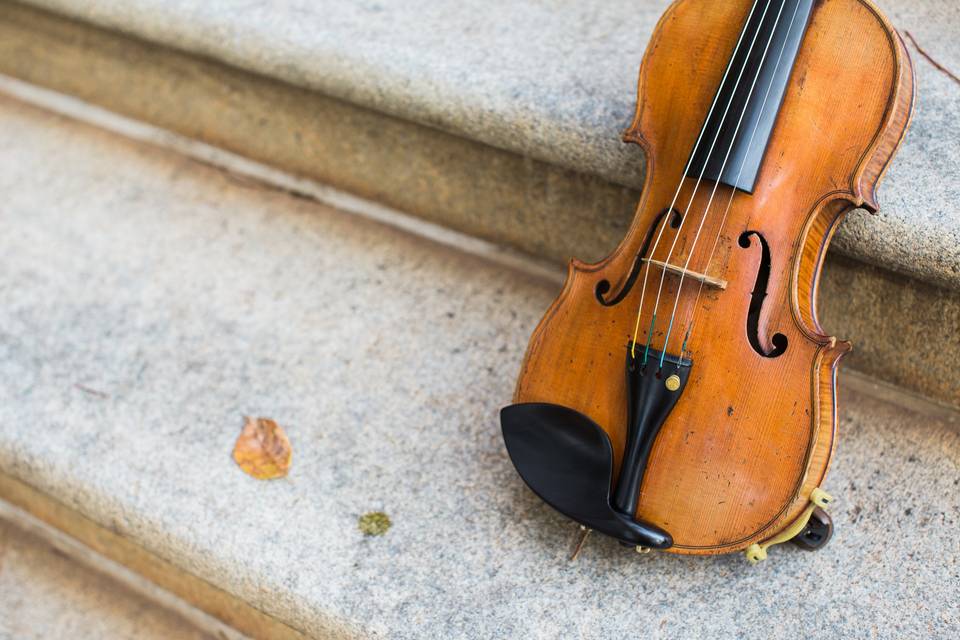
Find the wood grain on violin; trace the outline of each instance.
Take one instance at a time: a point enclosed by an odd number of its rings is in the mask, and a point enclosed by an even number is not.
[[[677,0],[660,19],[641,65],[636,116],[623,139],[643,146],[648,160],[643,194],[627,236],[609,257],[594,265],[571,260],[566,285],[533,334],[515,391],[515,406],[533,407],[534,413],[504,414],[504,436],[517,469],[539,495],[568,515],[628,542],[640,539],[604,529],[604,515],[588,506],[565,507],[565,497],[552,497],[546,482],[561,483],[564,492],[582,492],[578,505],[594,499],[592,489],[570,479],[612,446],[611,507],[670,535],[650,545],[687,555],[736,552],[785,530],[806,509],[814,488],[822,486],[837,441],[836,368],[851,345],[824,334],[816,318],[817,287],[824,255],[837,224],[852,207],[877,210],[876,189],[907,128],[914,102],[913,70],[905,46],[886,18],[867,0]],[[645,430],[639,414],[661,417],[647,450],[628,455],[628,465],[641,464],[636,505],[615,504],[624,497],[624,450],[632,429]],[[609,445],[589,440],[587,423],[592,421],[609,437]],[[676,389],[668,400],[646,383],[654,379]],[[553,420],[564,420],[569,419],[547,447]],[[571,413],[542,413],[547,405],[565,408]],[[562,447],[580,449],[568,458]],[[706,170],[693,161],[699,153]]]

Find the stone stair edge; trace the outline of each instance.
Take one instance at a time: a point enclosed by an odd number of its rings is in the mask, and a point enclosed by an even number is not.
[[[186,593],[179,594],[160,584],[163,580],[154,575],[148,578],[151,571],[131,560],[130,551],[136,547],[116,532],[95,523],[75,509],[67,507],[49,495],[37,490],[27,483],[6,474],[6,470],[0,470],[0,535],[4,527],[10,527],[34,544],[53,553],[63,561],[75,563],[91,574],[95,581],[107,581],[119,591],[122,598],[137,597],[176,617],[181,623],[202,634],[204,639],[217,638],[224,640],[248,640],[251,636],[245,635],[183,597]],[[56,625],[66,617],[60,611],[49,621]],[[60,598],[70,598],[73,593],[57,593]],[[96,637],[91,633],[73,637]],[[144,549],[141,557],[149,557]],[[168,629],[163,637],[171,637]],[[4,630],[0,621],[0,634]],[[93,616],[101,613],[90,611]]]
[[[93,0],[82,5],[65,0],[21,0],[27,4],[89,24],[218,61],[382,113],[633,188],[641,183],[643,158],[637,147],[620,143],[619,133],[632,117],[636,70],[649,33],[667,0],[644,3],[623,26],[612,26],[606,11],[594,20],[605,27],[612,43],[599,44],[594,32],[583,38],[583,52],[575,42],[569,51],[581,63],[604,61],[602,79],[570,99],[558,100],[554,92],[583,83],[582,72],[564,66],[548,74],[551,65],[534,63],[499,80],[496,71],[468,81],[464,63],[439,64],[436,53],[413,54],[406,41],[349,49],[350,19],[375,16],[323,6],[315,11],[284,3],[271,19],[231,14],[231,3],[222,1],[196,6],[192,3],[143,0],[127,3]],[[960,137],[960,91],[922,59],[914,54],[922,87],[921,112],[879,195],[883,210],[879,217],[851,216],[836,235],[835,247],[849,257],[952,289],[960,289],[960,209],[955,205],[960,173],[960,153],[944,140]],[[330,11],[333,25],[319,36],[292,23],[283,10],[305,11],[304,24]],[[944,11],[940,26],[919,25],[933,43],[943,42],[957,16]],[[434,30],[451,25],[461,30],[470,26],[441,10],[427,24]],[[412,14],[386,2],[379,11],[409,27]],[[563,27],[554,21],[543,29],[549,33],[530,50],[538,54]],[[899,0],[890,0],[895,16],[918,22]],[[935,0],[927,0],[915,13],[925,18],[939,13]],[[483,31],[496,43],[515,43],[516,35],[500,36]],[[955,47],[945,50],[949,64],[960,58]],[[397,64],[390,66],[392,45],[397,45]],[[544,21],[550,16],[530,14]]]
[[[303,633],[240,597],[197,575],[195,567],[203,565],[204,558],[191,556],[185,540],[166,540],[167,548],[156,541],[165,540],[166,532],[151,530],[148,525],[133,526],[125,518],[118,520],[116,498],[108,487],[88,485],[80,486],[77,478],[26,465],[20,465],[14,452],[3,450],[0,454],[9,458],[0,470],[0,518],[15,524],[30,534],[58,546],[64,554],[119,581],[210,631],[217,637],[232,640],[262,637],[303,640]],[[174,548],[182,549],[165,557],[164,552]],[[347,638],[351,634],[331,634]],[[193,570],[183,565],[194,564]]]
[[[953,329],[960,317],[956,312],[960,301],[955,295],[943,295],[943,290],[852,259],[834,255],[828,256],[821,293],[821,320],[842,339],[852,338],[856,346],[849,367],[948,406],[958,406],[960,387],[949,355],[960,348],[960,343],[950,339],[921,347],[909,365],[890,367],[891,355],[901,351],[898,336],[939,319],[945,336],[960,335]],[[23,103],[134,141],[167,150],[214,168],[239,181],[326,205],[471,255],[531,277],[551,287],[559,287],[567,277],[561,265],[448,226],[445,220],[435,222],[400,211],[311,179],[304,178],[177,133],[122,115],[73,97],[16,80],[0,77],[0,91]],[[883,317],[889,309],[900,309],[893,322],[877,326],[869,320]]]

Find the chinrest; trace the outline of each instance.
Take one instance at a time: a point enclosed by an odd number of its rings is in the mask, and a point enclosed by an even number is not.
[[[510,458],[526,484],[543,500],[561,513],[587,527],[615,538],[626,544],[657,549],[668,549],[673,543],[670,534],[655,525],[637,520],[615,508],[611,501],[611,492],[614,458],[611,444],[605,431],[588,417],[570,408],[548,403],[522,403],[508,406],[501,410],[502,433]]]

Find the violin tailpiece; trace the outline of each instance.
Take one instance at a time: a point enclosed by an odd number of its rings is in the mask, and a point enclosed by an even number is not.
[[[663,354],[651,349],[646,366],[633,353],[632,345],[628,345],[626,367],[628,394],[628,430],[620,474],[614,487],[612,483],[614,464],[613,448],[605,431],[590,418],[570,408],[548,403],[525,403],[510,405],[501,411],[502,433],[511,459],[524,481],[539,497],[558,511],[588,528],[613,537],[626,544],[643,548],[664,549],[671,547],[674,541],[668,532],[654,524],[636,519],[640,488],[649,455],[658,432],[686,386],[692,362],[666,354],[662,370],[658,364]]]

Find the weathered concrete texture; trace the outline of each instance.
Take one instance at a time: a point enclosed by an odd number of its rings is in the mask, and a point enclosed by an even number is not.
[[[662,555],[640,556],[598,536],[575,565],[566,561],[577,529],[526,491],[506,457],[495,412],[509,398],[528,334],[556,291],[513,272],[290,196],[234,183],[212,168],[3,102],[0,187],[4,191],[0,323],[0,468],[146,549],[304,631],[318,636],[353,627],[379,637],[746,637],[951,637],[960,633],[960,540],[955,534],[960,513],[960,432],[949,416],[910,413],[870,395],[845,391],[841,445],[827,489],[836,494],[837,539],[820,554],[777,548],[768,563],[753,569],[739,557],[688,559]],[[257,482],[235,467],[229,453],[245,414],[270,416],[284,425],[295,449],[291,476],[276,482]],[[365,538],[356,526],[359,515],[374,510],[388,513],[394,525],[384,537]]]
[[[188,0],[91,0],[80,4],[69,0],[28,0],[31,4],[200,55],[366,107],[622,185],[638,187],[643,171],[639,149],[620,144],[619,134],[630,121],[634,108],[637,68],[649,37],[668,0],[619,0],[601,3],[453,2],[390,0],[351,3],[290,0],[260,4],[232,0],[198,3]],[[881,266],[954,287],[960,285],[960,214],[957,186],[960,179],[960,87],[915,54],[920,92],[916,121],[883,192],[884,213],[880,223],[862,221],[840,232],[839,244],[847,253]],[[955,43],[960,21],[955,0],[886,0],[879,2],[899,28],[910,30],[944,65],[960,70],[960,47]],[[587,224],[570,230],[589,250],[594,243]],[[223,105],[195,102],[192,108],[220,113]],[[598,205],[585,213],[595,220],[607,211]],[[412,174],[408,189],[423,183]],[[371,153],[381,152],[375,140],[371,140]],[[493,213],[480,208],[473,215]],[[129,92],[130,83],[116,84]],[[153,99],[148,89],[141,99]]]
[[[912,280],[832,254],[825,263],[819,299],[819,315],[822,325],[829,334],[853,341],[854,351],[845,358],[845,364],[902,387],[960,406],[960,368],[957,364],[957,356],[960,352],[960,291],[944,289],[916,280]]]
[[[145,640],[164,639],[200,640],[210,638],[174,614],[163,609],[107,578],[67,558],[58,551],[0,519],[0,640],[46,639],[57,638],[110,640],[129,639]]]
[[[36,10],[0,3],[0,68],[32,82],[46,84],[133,117],[260,160],[274,166],[385,203],[447,226],[562,263],[571,256],[598,261],[622,239],[640,194],[631,189],[416,124],[389,117],[289,85],[64,20]],[[845,283],[856,277],[857,290],[826,285],[822,304],[825,326],[859,347],[852,360],[861,370],[897,381],[911,389],[960,405],[960,370],[946,344],[921,341],[928,353],[922,366],[898,368],[891,365],[902,351],[901,333],[932,325],[924,306],[893,307],[889,300],[906,300],[902,291],[878,297],[878,287],[918,289],[914,281],[867,268],[863,274],[843,276]],[[931,303],[942,310],[943,326],[954,326],[960,316],[960,302],[951,288]],[[866,225],[878,219],[853,214],[848,224]],[[850,297],[861,301],[856,317],[846,313]],[[126,87],[149,83],[151,92],[129,92]],[[839,282],[840,273],[828,268],[827,277]],[[845,262],[846,272],[860,268],[858,263]],[[939,291],[921,283],[920,291]],[[877,316],[888,319],[882,323],[869,322]],[[862,345],[873,357],[863,357]]]
[[[96,523],[81,512],[66,506],[54,496],[40,492],[28,484],[10,475],[0,465],[0,517],[14,523],[30,534],[44,540],[77,561],[115,579],[151,601],[179,614],[198,629],[222,640],[238,638],[269,638],[273,640],[303,640],[304,635],[278,620],[265,614],[247,602],[160,558],[110,526]]]
[[[435,129],[387,116],[281,82],[68,21],[18,5],[0,2],[0,71],[64,92],[129,116],[363,196],[453,228],[563,263],[573,254],[585,259],[601,259],[622,239],[639,196],[636,191],[599,178],[507,152]]]

